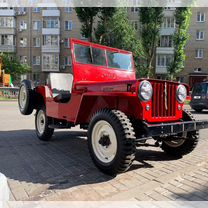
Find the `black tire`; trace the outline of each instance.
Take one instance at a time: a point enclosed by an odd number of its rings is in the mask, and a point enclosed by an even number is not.
[[[204,110],[203,109],[195,108],[193,108],[196,112],[200,113]]]
[[[52,136],[54,132],[54,129],[53,128],[49,128],[49,119],[46,114],[46,110],[45,106],[43,106],[39,108],[38,107],[35,118],[35,123],[36,133],[38,138],[43,141],[47,141],[51,140]],[[40,114],[38,113],[42,113],[41,114],[44,118],[44,122],[43,129],[44,130],[40,131],[38,126],[39,126],[38,122],[40,122],[39,118]]]
[[[88,130],[88,145],[90,154],[93,161],[96,166],[103,172],[110,175],[115,175],[119,173],[127,171],[130,167],[135,157],[135,152],[136,148],[135,141],[135,135],[133,127],[130,121],[126,115],[120,111],[116,110],[114,110],[104,109],[99,111],[92,117]],[[116,154],[115,155],[113,160],[105,163],[98,158],[95,153],[92,143],[92,133],[95,126],[98,121],[105,121],[110,124],[116,136],[117,146]]]
[[[199,135],[198,131],[194,131],[192,132],[188,132],[187,135],[187,139],[185,139],[183,144],[177,147],[172,147],[168,145],[165,141],[163,141],[161,147],[163,151],[170,155],[177,157],[182,157],[184,155],[191,153],[196,147],[198,143],[199,139]],[[183,121],[193,121],[195,120],[190,112],[185,110],[183,113]],[[180,139],[180,134],[179,137]]]
[[[18,100],[19,109],[22,115],[28,115],[32,114],[32,113],[34,109],[34,91],[34,87],[31,81],[29,80],[23,80],[20,87],[19,91]],[[23,98],[24,100],[22,103]],[[24,93],[23,91],[24,89]]]

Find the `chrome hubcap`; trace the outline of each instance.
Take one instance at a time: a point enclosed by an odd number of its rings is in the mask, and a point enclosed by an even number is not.
[[[113,128],[107,121],[101,120],[102,121],[98,121],[95,125],[92,132],[92,146],[95,154],[98,159],[104,163],[108,163],[112,162],[116,155],[117,151],[117,140],[115,132]]]
[[[37,115],[37,128],[39,133],[42,134],[44,133],[45,127],[45,115],[43,111],[44,110],[39,110],[38,114]]]

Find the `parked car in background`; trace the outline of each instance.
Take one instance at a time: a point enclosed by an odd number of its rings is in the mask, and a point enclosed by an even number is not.
[[[193,109],[197,112],[202,112],[202,110],[207,109],[208,109],[208,81],[204,82],[195,84],[192,91],[191,102],[190,104],[192,109]]]

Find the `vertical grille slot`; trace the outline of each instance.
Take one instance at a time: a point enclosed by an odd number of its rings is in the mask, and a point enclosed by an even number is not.
[[[167,83],[165,84],[165,82],[160,82],[158,83],[152,83],[153,87],[152,107],[152,117],[155,118],[164,118],[175,117],[176,111],[176,101],[175,103],[176,95],[176,88],[175,84]],[[166,84],[166,89],[165,91],[165,86]]]

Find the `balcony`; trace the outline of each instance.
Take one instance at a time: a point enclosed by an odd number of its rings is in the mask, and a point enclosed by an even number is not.
[[[7,28],[3,27],[0,27],[0,35],[4,35],[7,34],[11,35],[15,35],[15,28],[11,28],[5,27]]]
[[[156,74],[167,74],[167,67],[165,66],[156,66]]]
[[[42,12],[42,16],[45,17],[60,17],[60,10],[43,10]]]
[[[60,46],[55,46],[47,45],[43,45],[42,48],[42,53],[60,53]]]
[[[0,16],[5,16],[3,17],[11,16],[15,16],[15,10],[14,9],[10,10],[12,9],[0,9]]]
[[[60,35],[60,28],[42,28],[42,34],[45,35]]]
[[[174,48],[172,47],[157,47],[156,52],[158,54],[168,54],[173,55],[174,53]]]
[[[173,35],[174,34],[176,29],[173,27],[171,28],[161,28],[160,33],[160,35]]]
[[[12,53],[16,52],[16,46],[12,45],[0,45],[0,52]]]

